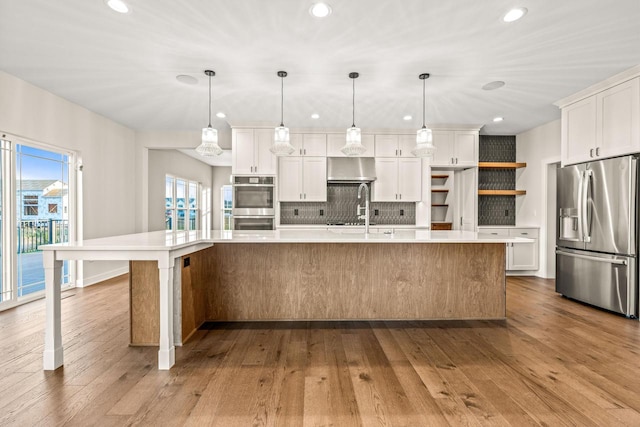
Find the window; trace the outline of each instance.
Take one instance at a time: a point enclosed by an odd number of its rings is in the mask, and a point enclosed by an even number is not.
[[[23,195],[24,216],[38,216],[38,195]]]
[[[165,181],[165,229],[170,230],[194,230],[199,228],[199,218],[200,196],[199,192],[200,184],[192,181],[167,175]]]
[[[233,230],[232,221],[232,198],[233,193],[231,185],[225,185],[221,187],[221,230]]]
[[[48,212],[51,213],[58,213],[58,204],[54,204],[56,203],[52,204],[48,204]]]

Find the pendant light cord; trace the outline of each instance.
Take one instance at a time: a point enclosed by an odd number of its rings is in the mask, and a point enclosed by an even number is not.
[[[352,127],[356,128],[355,127],[355,78],[352,78],[353,87],[352,92]]]
[[[208,127],[211,128],[212,128],[211,121],[211,75],[207,76],[209,77],[209,111],[208,109],[209,115],[209,122]]]
[[[281,77],[281,121],[280,126],[282,127],[284,126],[283,121],[283,102],[284,97],[283,92],[283,87],[284,77]]]
[[[426,94],[425,96],[426,88],[426,79],[423,79],[423,124],[422,129],[426,128],[425,121],[426,99]]]

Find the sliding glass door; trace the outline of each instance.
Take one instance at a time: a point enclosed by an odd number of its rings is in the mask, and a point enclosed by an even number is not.
[[[44,291],[44,275],[42,245],[69,241],[73,228],[73,210],[74,190],[71,164],[74,157],[72,153],[62,152],[35,144],[6,140],[2,140],[0,180],[0,217],[2,221],[1,231],[0,263],[2,286],[0,308],[42,295]],[[69,262],[65,262],[63,268],[63,285],[71,282],[71,270]]]

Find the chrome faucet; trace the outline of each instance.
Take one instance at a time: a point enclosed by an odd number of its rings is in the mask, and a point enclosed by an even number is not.
[[[361,183],[358,189],[358,200],[362,199],[361,198],[361,194],[363,189],[365,190],[365,204],[364,208],[361,207],[359,202],[357,208],[357,219],[365,219],[365,234],[369,234],[369,227],[370,223],[369,221],[370,211],[369,188],[366,183]],[[364,209],[364,216],[362,213],[362,209]]]

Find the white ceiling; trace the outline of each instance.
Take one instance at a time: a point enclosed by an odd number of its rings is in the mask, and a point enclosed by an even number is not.
[[[101,0],[0,0],[0,69],[137,130],[195,130],[207,125],[207,80],[202,71],[209,67],[218,73],[213,79],[213,112],[224,111],[228,119],[213,119],[214,126],[247,122],[279,123],[280,81],[275,72],[282,69],[290,72],[285,81],[285,124],[290,127],[347,127],[351,125],[351,71],[361,72],[356,84],[356,124],[363,128],[415,129],[421,126],[422,86],[417,74],[428,72],[433,76],[427,81],[427,124],[486,124],[483,134],[515,134],[560,117],[554,101],[640,63],[640,0],[563,0],[438,0],[329,0],[334,13],[322,21],[309,15],[310,0],[127,0],[132,10],[125,16],[114,12]],[[513,6],[525,6],[530,12],[521,20],[507,25],[500,17]],[[177,74],[188,74],[199,78],[197,85],[186,85],[175,80]],[[504,80],[507,86],[495,91],[483,91],[481,86],[495,80]],[[495,125],[490,119],[504,115],[505,121]],[[410,123],[401,119],[407,113],[415,117]],[[319,121],[309,118],[313,112],[321,115]]]

